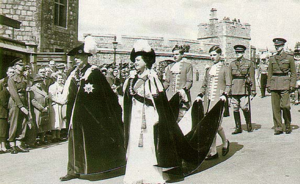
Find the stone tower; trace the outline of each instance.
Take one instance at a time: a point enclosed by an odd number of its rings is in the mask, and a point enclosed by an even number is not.
[[[250,24],[246,23],[241,23],[239,19],[235,19],[231,20],[227,17],[224,17],[223,20],[218,21],[217,14],[217,9],[212,8],[210,12],[210,16],[209,23],[200,23],[198,26],[198,36],[197,40],[201,41],[204,47],[204,50],[208,52],[209,48],[213,45],[218,45],[222,48],[224,57],[227,62],[229,62],[234,59],[235,53],[233,47],[238,44],[246,46],[247,49],[245,55],[246,58],[250,59],[251,48],[250,43],[251,38],[250,33],[251,29]]]

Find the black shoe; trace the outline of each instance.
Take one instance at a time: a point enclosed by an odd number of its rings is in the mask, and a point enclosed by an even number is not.
[[[293,129],[286,129],[286,134],[291,134],[292,130]]]
[[[234,134],[238,134],[242,133],[242,130],[240,129],[235,129],[235,131],[231,133]]]
[[[210,154],[204,159],[206,160],[210,160],[217,159],[219,156],[217,152],[215,155],[210,155]]]
[[[78,178],[81,176],[79,174],[71,175],[68,174],[62,177],[60,177],[60,180],[63,181],[67,181]]]
[[[227,139],[227,146],[225,149],[223,146],[222,151],[222,156],[226,156],[228,154],[229,150],[230,143]]]
[[[283,134],[283,131],[275,131],[274,135],[278,135]]]
[[[249,124],[247,124],[247,131],[249,132],[253,132],[252,126],[249,122]]]
[[[28,149],[21,146],[17,146],[16,148],[18,152],[29,152],[29,150]]]

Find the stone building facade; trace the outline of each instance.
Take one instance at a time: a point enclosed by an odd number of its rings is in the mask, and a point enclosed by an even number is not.
[[[119,37],[115,35],[88,34],[83,35],[85,36],[89,35],[94,38],[97,44],[98,50],[97,54],[89,58],[91,63],[100,66],[104,64],[110,64],[114,62],[114,56],[117,65],[126,63],[130,63],[130,53],[132,49],[135,42],[140,39],[147,40],[150,46],[155,50],[156,54],[156,64],[158,65],[160,61],[168,60],[172,60],[173,58],[172,50],[175,45],[189,45],[190,47],[189,52],[185,53],[185,57],[187,58],[188,62],[192,63],[194,67],[194,71],[198,70],[200,73],[204,73],[205,67],[206,65],[210,64],[210,59],[208,53],[202,49],[202,45],[199,40],[177,39],[166,39],[162,37],[133,36],[123,35]],[[113,44],[116,40],[117,42],[116,50],[114,52]]]
[[[78,0],[55,0],[51,1],[45,0],[0,0],[1,7],[0,8],[0,14],[21,22],[21,28],[13,30],[13,29],[4,25],[0,25],[0,36],[1,36],[23,42],[37,45],[37,52],[66,52],[70,49],[78,44]]]
[[[48,63],[50,59],[59,62],[67,62],[66,52],[78,45],[78,22],[79,0],[54,0],[50,1],[46,0],[0,0],[0,14],[1,18],[0,23],[0,47],[1,61],[0,65],[1,73],[0,77],[3,77],[4,72],[10,64],[9,63],[16,58],[22,58],[25,63],[31,63],[32,68],[36,68],[36,64],[40,65]],[[19,25],[15,26],[16,21]]]
[[[218,20],[217,15],[217,10],[213,8],[210,12],[210,18],[208,23],[200,23],[198,26],[198,36],[197,40],[201,41],[205,45],[218,45],[222,48],[224,57],[226,61],[233,60],[235,56],[234,45],[244,45],[247,49],[245,55],[246,58],[251,59],[251,49],[252,49],[250,44],[251,36],[250,37],[251,28],[250,24],[246,23],[241,23],[239,19],[235,19],[231,20],[227,17],[220,21]]]

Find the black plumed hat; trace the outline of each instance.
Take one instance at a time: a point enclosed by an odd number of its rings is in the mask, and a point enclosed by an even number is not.
[[[92,54],[90,53],[86,53],[84,50],[84,43],[74,48],[66,54],[70,56],[81,55],[85,55],[92,56]]]
[[[155,53],[153,49],[150,46],[146,40],[139,40],[135,43],[134,47],[131,52],[130,56],[130,60],[133,62],[135,62],[135,58],[138,56],[143,56],[145,63],[147,63],[147,65],[151,65],[155,63]]]

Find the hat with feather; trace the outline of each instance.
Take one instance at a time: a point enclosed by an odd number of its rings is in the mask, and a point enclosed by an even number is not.
[[[137,40],[136,43],[135,43],[130,55],[130,60],[133,62],[135,62],[135,58],[138,56],[142,56],[142,57],[148,68],[152,68],[151,67],[155,62],[155,53],[153,49],[151,47],[146,40]]]
[[[97,45],[93,37],[92,36],[88,36],[85,38],[85,42],[74,48],[66,54],[70,56],[79,55],[85,55],[92,56],[92,55],[97,53]]]

